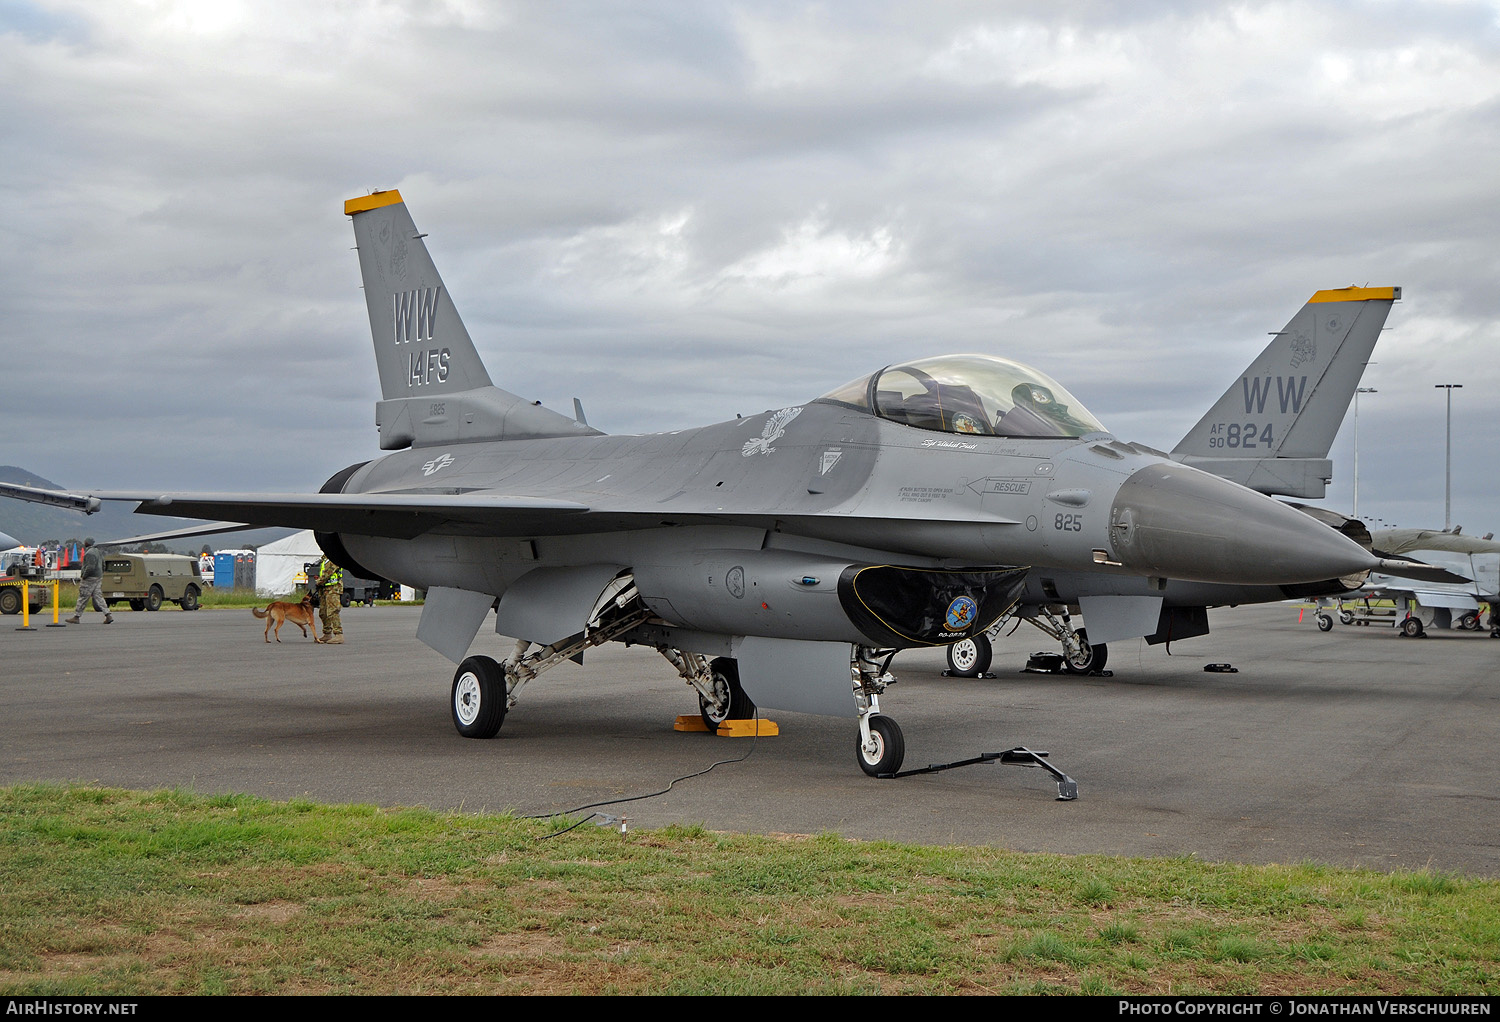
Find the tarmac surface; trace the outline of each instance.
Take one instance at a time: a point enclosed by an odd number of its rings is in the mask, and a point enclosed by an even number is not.
[[[905,730],[908,769],[1023,745],[1044,751],[1080,784],[1077,802],[1057,802],[1055,782],[1042,770],[990,764],[893,780],[869,779],[856,765],[853,721],[768,710],[781,735],[747,740],[673,731],[675,715],[696,713],[696,697],[653,650],[608,645],[527,685],[496,740],[465,740],[454,732],[447,705],[453,666],[414,639],[418,611],[400,606],[345,610],[346,645],[320,647],[288,625],[271,645],[248,609],[119,613],[108,628],[92,613],[78,626],[19,632],[20,617],[0,619],[0,782],[69,781],[139,789],[181,787],[195,791],[532,815],[654,792],[719,760],[749,757],[679,783],[665,794],[602,809],[646,828],[682,822],[730,832],[837,833],[864,839],[993,845],[1023,851],[1197,858],[1254,863],[1311,861],[1385,869],[1424,868],[1500,877],[1500,642],[1482,633],[1433,631],[1427,639],[1399,639],[1390,628],[1337,626],[1324,635],[1292,604],[1211,611],[1212,634],[1164,649],[1135,641],[1110,646],[1108,678],[1021,673],[1027,654],[1048,645],[1029,625],[997,644],[993,679],[945,679],[942,650],[902,652],[882,706]],[[504,659],[511,642],[483,629],[472,651]],[[1231,662],[1238,674],[1204,673],[1210,662]]]

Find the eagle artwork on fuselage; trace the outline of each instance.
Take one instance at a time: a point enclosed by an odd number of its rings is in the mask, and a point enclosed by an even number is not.
[[[318,494],[0,491],[89,510],[101,500],[131,500],[139,513],[226,519],[218,525],[312,527],[324,552],[354,575],[389,579],[427,592],[417,637],[456,663],[449,709],[458,732],[474,739],[495,736],[527,681],[607,640],[655,646],[696,692],[700,713],[710,728],[767,707],[856,717],[858,762],[871,775],[890,775],[901,766],[902,732],[879,709],[893,651],[978,637],[1035,585],[1055,604],[1102,593],[1101,624],[1108,599],[1145,600],[1154,627],[1166,581],[1192,586],[1280,599],[1283,586],[1320,585],[1377,567],[1378,559],[1337,531],[1276,500],[1143,446],[1118,441],[1061,384],[1019,362],[982,353],[925,358],[881,368],[804,403],[699,428],[644,435],[610,435],[493,385],[398,192],[387,190],[349,201],[383,393],[377,407],[380,447],[392,453],[336,473]],[[467,653],[492,609],[497,633],[517,640],[505,662]]]

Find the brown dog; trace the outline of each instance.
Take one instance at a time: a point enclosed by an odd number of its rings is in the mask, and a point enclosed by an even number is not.
[[[263,610],[259,608],[251,608],[255,617],[267,619],[265,633],[267,642],[271,642],[270,635],[274,623],[277,643],[279,643],[279,630],[287,620],[301,628],[305,638],[308,634],[308,627],[312,627],[312,637],[315,642],[322,641],[318,638],[311,596],[306,594],[300,603],[280,602],[272,602]]]

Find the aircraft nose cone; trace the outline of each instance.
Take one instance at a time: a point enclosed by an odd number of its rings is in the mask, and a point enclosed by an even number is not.
[[[1159,463],[1134,472],[1119,489],[1111,510],[1110,537],[1116,559],[1127,567],[1144,574],[1194,581],[1264,585],[1282,585],[1334,579],[1372,569],[1378,562],[1369,552],[1328,526],[1276,500],[1205,472],[1173,463]]]

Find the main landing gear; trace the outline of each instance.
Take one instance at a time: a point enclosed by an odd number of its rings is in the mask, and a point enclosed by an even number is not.
[[[1089,644],[1085,628],[1073,628],[1070,614],[1066,605],[1059,605],[1060,615],[1052,606],[1018,607],[1013,614],[1003,617],[984,633],[952,644],[947,648],[948,674],[955,677],[983,677],[990,669],[993,653],[993,640],[997,638],[1006,623],[1017,617],[1028,622],[1054,639],[1062,646],[1062,664],[1064,672],[1085,675],[1103,671],[1108,655],[1107,644]]]
[[[452,682],[450,708],[455,729],[465,738],[490,739],[498,733],[509,710],[516,705],[520,689],[552,667],[569,660],[579,660],[589,648],[627,636],[653,617],[641,600],[632,575],[626,573],[611,581],[599,598],[583,631],[551,644],[533,649],[533,643],[521,639],[503,664],[487,656],[469,656],[459,665]],[[657,648],[697,693],[701,717],[711,731],[726,720],[751,719],[757,709],[740,684],[736,662],[729,658],[714,659],[659,644]]]
[[[644,644],[656,643],[656,650],[674,666],[698,697],[699,714],[711,732],[727,721],[753,719],[758,708],[740,682],[738,661],[729,657],[713,658],[667,645],[671,635],[645,606],[630,574],[615,578],[601,595],[583,631],[537,649],[531,641],[519,641],[503,663],[485,655],[468,656],[457,668],[451,686],[450,710],[455,729],[465,738],[486,739],[497,736],[523,685],[565,660],[580,660],[587,648],[616,640]],[[867,776],[887,778],[899,775],[905,756],[905,738],[897,722],[881,712],[880,695],[896,680],[889,669],[897,651],[863,646],[850,646],[849,675],[857,715],[856,760]],[[1017,749],[1003,755],[1002,762],[1030,762],[1046,755]],[[1002,754],[987,754],[971,762],[989,761]],[[927,772],[964,763],[925,768]]]

